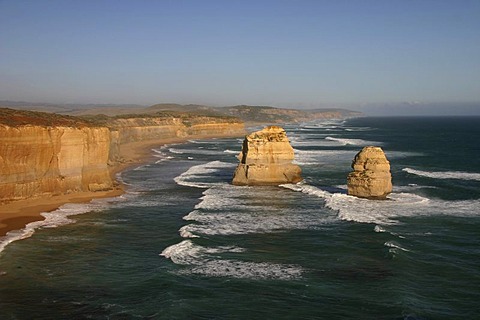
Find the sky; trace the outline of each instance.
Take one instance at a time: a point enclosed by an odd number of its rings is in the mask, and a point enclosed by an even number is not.
[[[331,107],[349,107],[386,113],[402,110],[416,110],[415,106],[451,105],[450,112],[461,112],[453,106],[469,105],[467,113],[480,113],[480,1],[476,0],[381,0],[375,1],[309,0],[178,0],[136,1],[116,0],[48,1],[0,0],[0,100],[59,103],[80,103],[153,104],[166,102],[207,104],[216,106],[246,104],[304,108]]]

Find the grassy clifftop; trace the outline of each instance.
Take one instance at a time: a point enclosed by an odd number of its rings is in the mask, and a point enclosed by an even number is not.
[[[160,111],[153,113],[129,114],[125,114],[114,116],[107,116],[102,114],[79,116],[72,116],[53,113],[23,110],[18,110],[7,108],[0,108],[0,124],[11,126],[13,127],[27,125],[49,126],[84,127],[109,127],[116,126],[117,120],[122,119],[162,119],[160,120],[180,119],[184,124],[188,126],[201,123],[236,123],[243,122],[239,119],[231,116],[218,114],[211,114],[203,115],[199,113],[174,111]]]
[[[52,113],[22,110],[18,110],[7,108],[0,108],[0,124],[11,126],[13,127],[27,125],[50,126],[59,126],[76,127],[95,126],[92,122],[78,117],[63,115]]]
[[[26,105],[13,107],[17,109],[30,110],[35,108],[52,112],[58,112],[54,116],[50,113],[46,116],[39,112],[15,110],[15,116],[10,116],[12,109],[2,109],[4,116],[0,115],[0,123],[15,125],[33,124],[46,125],[93,126],[107,126],[114,121],[120,119],[137,118],[153,119],[151,118],[170,119],[175,118],[193,124],[203,121],[214,122],[230,122],[234,123],[240,121],[262,124],[289,123],[295,123],[321,119],[339,119],[362,116],[362,113],[350,110],[337,108],[306,110],[296,109],[278,108],[270,106],[260,106],[242,105],[223,107],[216,107],[194,104],[185,105],[170,103],[163,103],[150,106],[126,105],[54,105],[32,106]]]

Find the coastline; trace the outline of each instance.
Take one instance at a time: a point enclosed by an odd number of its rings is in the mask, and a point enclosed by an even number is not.
[[[125,193],[125,186],[115,179],[115,175],[132,167],[147,163],[155,158],[151,148],[169,144],[183,143],[189,140],[196,139],[208,139],[238,137],[241,135],[223,134],[195,135],[183,137],[167,138],[132,142],[121,145],[120,150],[121,162],[116,163],[111,167],[110,172],[113,180],[115,180],[115,185],[114,190],[93,192],[77,192],[69,194],[32,198],[23,200],[19,200],[0,205],[0,237],[4,237],[8,232],[25,228],[26,225],[32,222],[45,220],[45,218],[40,214],[56,210],[63,205],[69,203],[88,203],[94,199],[103,198],[111,198],[119,196]]]

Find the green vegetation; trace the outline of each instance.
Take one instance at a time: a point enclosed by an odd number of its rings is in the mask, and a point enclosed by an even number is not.
[[[217,123],[222,122],[235,123],[242,122],[239,118],[226,115],[194,112],[166,111],[160,111],[153,113],[131,114],[125,114],[114,116],[109,116],[102,114],[79,116],[71,116],[52,113],[22,110],[16,110],[8,108],[0,108],[0,124],[11,126],[33,125],[46,126],[88,127],[110,127],[117,119],[156,119],[167,120],[175,118],[180,120],[187,126],[203,123]]]
[[[27,125],[60,126],[78,127],[89,126],[116,126],[115,121],[121,119],[155,119],[167,122],[173,119],[179,119],[187,126],[203,123],[213,123],[224,122],[233,123],[244,122],[268,124],[283,123],[291,123],[309,121],[317,119],[326,119],[354,117],[363,115],[354,111],[342,109],[323,109],[307,110],[276,108],[269,106],[255,106],[243,105],[224,107],[213,107],[193,104],[187,105],[173,104],[157,104],[150,107],[142,108],[138,106],[134,107],[128,107],[123,105],[90,109],[80,109],[70,110],[68,114],[78,114],[75,116],[63,115],[56,113],[50,113],[62,109],[61,105],[54,105],[55,109],[47,109],[52,112],[27,111],[25,105],[21,111],[7,108],[0,108],[0,124],[14,126]]]
[[[88,120],[76,117],[51,113],[22,110],[18,110],[7,108],[0,108],[0,124],[11,126],[33,125],[44,126],[57,126],[80,127],[87,127],[94,126],[94,124]]]

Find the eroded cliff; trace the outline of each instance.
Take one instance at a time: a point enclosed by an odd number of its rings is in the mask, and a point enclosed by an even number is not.
[[[174,117],[170,116],[142,118],[138,117],[115,119],[108,118],[100,123],[84,119],[43,113],[18,111],[9,109],[0,109],[0,203],[42,196],[57,195],[83,191],[105,191],[116,187],[111,172],[115,165],[125,160],[120,157],[122,147],[128,147],[128,143],[144,141],[157,141],[163,139],[195,137],[210,137],[224,135],[241,135],[244,131],[243,123],[232,119],[194,116],[184,117]]]
[[[112,189],[113,185],[108,168],[110,141],[110,132],[108,128],[85,127],[81,128],[63,127],[26,126],[12,127],[0,125],[0,201],[5,201],[23,199],[35,196],[61,194],[82,191],[95,191]]]

